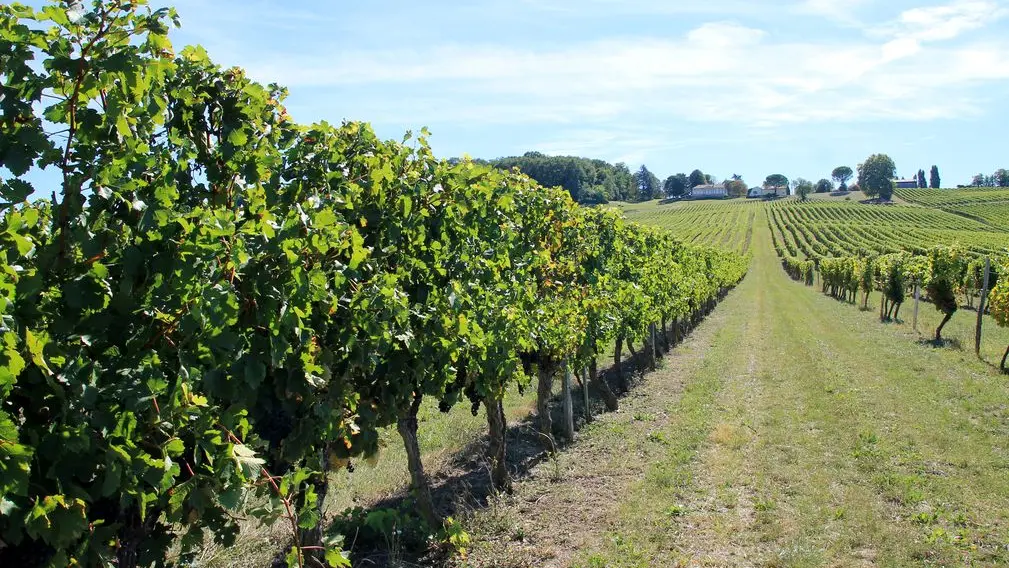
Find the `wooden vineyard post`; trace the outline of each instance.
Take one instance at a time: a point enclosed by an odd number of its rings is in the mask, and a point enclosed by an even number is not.
[[[589,395],[589,374],[587,369],[583,369],[579,375],[583,394],[583,401],[586,423],[592,422],[592,418]]]
[[[563,420],[564,434],[568,440],[574,440],[574,427],[573,406],[571,388],[572,371],[570,363],[566,363],[565,366],[562,384],[563,416]]]
[[[653,322],[650,326],[651,342],[651,370],[655,372],[657,365],[657,347],[656,345],[657,341],[656,326]]]
[[[915,286],[914,293],[915,305],[914,303],[913,323],[913,329],[916,333],[918,331],[917,326],[919,309],[920,293],[920,286],[916,281]]]
[[[980,356],[980,351],[982,335],[982,329],[986,298],[988,292],[990,273],[990,258],[986,256],[985,263],[985,268],[982,291],[978,305],[977,312],[977,318],[975,340],[975,351],[976,355]]]

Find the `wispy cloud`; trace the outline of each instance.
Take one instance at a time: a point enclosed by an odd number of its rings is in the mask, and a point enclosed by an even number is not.
[[[804,14],[822,16],[836,21],[843,24],[852,25],[860,25],[861,23],[857,15],[858,10],[870,2],[870,0],[804,0],[795,7],[797,13]]]
[[[887,38],[849,42],[778,41],[765,31],[731,22],[713,22],[696,27],[677,39],[627,38],[583,42],[558,49],[528,49],[490,45],[445,45],[408,51],[346,53],[336,58],[304,58],[296,62],[265,59],[252,66],[254,74],[300,87],[327,87],[360,94],[378,86],[398,94],[368,101],[368,110],[384,117],[401,114],[418,120],[506,122],[519,121],[555,123],[650,117],[719,123],[730,122],[765,126],[782,123],[890,118],[916,120],[975,115],[979,101],[965,85],[1009,79],[1009,43],[1000,40],[925,49],[923,39],[891,33]],[[925,22],[926,16],[905,13],[899,21]]]

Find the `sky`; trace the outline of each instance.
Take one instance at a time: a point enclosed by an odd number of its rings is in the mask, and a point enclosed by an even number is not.
[[[644,163],[660,178],[698,168],[721,179],[740,173],[752,186],[773,172],[817,181],[839,165],[854,167],[872,153],[886,153],[895,160],[901,178],[938,164],[945,186],[969,182],[971,175],[1009,165],[1009,0],[708,0],[701,2],[646,0],[431,0],[355,2],[236,0],[150,0],[153,6],[174,5],[183,23],[171,36],[177,50],[186,44],[203,44],[218,64],[241,66],[262,83],[277,82],[291,89],[286,106],[298,122],[357,120],[369,121],[383,138],[396,138],[427,125],[437,155],[490,158],[536,151],[625,162],[633,169]]]

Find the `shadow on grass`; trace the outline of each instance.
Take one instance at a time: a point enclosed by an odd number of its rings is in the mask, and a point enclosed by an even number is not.
[[[963,351],[963,346],[961,341],[957,338],[943,338],[937,341],[935,338],[927,339],[922,338],[916,341],[917,344],[934,348],[951,348],[959,351]]]
[[[491,482],[490,465],[486,457],[489,440],[485,433],[450,458],[445,466],[431,476],[432,496],[438,511],[443,517],[453,517],[463,513],[487,509],[498,494]],[[354,566],[421,566],[440,565],[446,562],[449,551],[422,545],[403,543],[394,551],[389,551],[388,540],[377,539],[363,542],[354,535],[344,535],[347,543],[355,542],[353,553]],[[544,447],[537,429],[537,415],[531,413],[507,427],[506,436],[507,464],[513,481],[520,481],[529,476],[534,467],[551,457]],[[620,393],[620,380],[612,364],[599,370],[600,377],[621,400],[633,392],[650,370],[649,346],[640,344],[637,353],[622,360],[621,365],[629,387],[628,391]],[[563,438],[559,431],[563,420],[563,409],[559,395],[554,395],[549,404],[558,453],[574,442]],[[398,493],[371,505],[369,510],[390,509],[412,512],[409,489],[405,487]],[[572,397],[576,432],[587,425],[582,387],[575,378],[572,383]],[[674,342],[671,331],[666,342],[659,338],[658,367],[671,351],[689,337],[696,325],[684,333],[679,343]],[[590,389],[590,408],[592,416],[596,417],[607,412],[602,397]]]

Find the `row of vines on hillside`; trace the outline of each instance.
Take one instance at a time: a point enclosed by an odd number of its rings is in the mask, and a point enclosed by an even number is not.
[[[830,252],[797,247],[790,238],[807,228],[772,209],[769,219],[773,244],[785,271],[791,278],[813,286],[817,272],[824,292],[839,300],[856,303],[861,292],[864,309],[868,307],[869,293],[880,292],[880,320],[895,320],[906,298],[916,289],[944,315],[935,331],[935,341],[942,341],[942,330],[958,309],[961,294],[969,307],[974,308],[984,284],[985,259],[959,245],[921,248],[878,254],[879,248],[868,247],[852,247],[854,254],[831,254],[839,252],[837,246],[832,246]],[[1001,327],[1009,327],[1009,256],[1002,254],[989,272],[989,301],[985,308]],[[1009,354],[1008,347],[1000,365],[1004,370]]]
[[[281,520],[292,528],[288,565],[344,565],[339,543],[328,540],[321,517],[330,470],[379,451],[379,430],[395,425],[407,449],[414,497],[428,525],[438,525],[417,443],[418,410],[425,397],[434,397],[445,411],[464,399],[487,413],[493,483],[508,489],[502,399],[507,388],[538,376],[542,435],[552,438],[545,397],[563,363],[594,370],[596,355],[605,345],[642,340],[650,324],[695,319],[746,272],[747,259],[739,254],[686,245],[665,232],[628,223],[613,211],[580,208],[563,191],[543,189],[524,176],[463,162],[452,165],[434,158],[423,135],[398,142],[380,140],[364,123],[296,125],[283,108],[284,89],[254,83],[239,68],[221,69],[198,47],[175,54],[166,34],[177,15],[133,2],[97,2],[91,7],[0,5],[0,57],[3,61],[0,161],[13,176],[0,184],[0,564],[6,566],[109,566],[167,565],[166,551],[175,546],[183,560],[210,538],[227,545],[236,539],[239,514]],[[31,170],[57,171],[60,190],[32,203]]]

